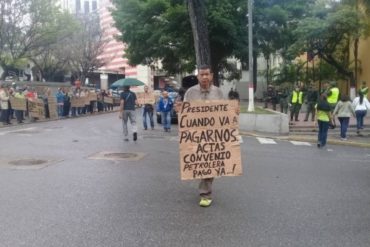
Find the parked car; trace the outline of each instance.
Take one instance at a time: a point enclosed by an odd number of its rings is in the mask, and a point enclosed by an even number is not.
[[[177,114],[174,107],[173,108],[170,113],[171,115],[171,124],[176,124],[178,123]],[[175,102],[178,95],[178,93],[176,92],[169,92],[169,98],[174,102]],[[156,112],[157,122],[159,124],[161,124],[162,123],[161,114],[160,112]],[[157,105],[162,96],[159,96],[159,97],[156,102],[156,106]]]

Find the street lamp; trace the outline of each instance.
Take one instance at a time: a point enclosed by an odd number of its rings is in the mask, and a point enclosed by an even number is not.
[[[249,93],[249,97],[248,112],[252,112],[255,110],[254,107],[254,94],[253,75],[253,20],[252,16],[253,0],[248,0],[248,33],[249,53],[249,87],[248,85]]]

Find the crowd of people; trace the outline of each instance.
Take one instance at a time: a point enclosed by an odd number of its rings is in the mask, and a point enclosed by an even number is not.
[[[304,121],[317,121],[317,125],[319,129],[318,140],[318,147],[323,147],[326,143],[328,129],[337,127],[335,119],[338,118],[340,125],[340,137],[343,141],[347,140],[347,131],[351,115],[356,118],[357,135],[360,135],[364,127],[364,119],[367,113],[370,109],[370,104],[368,100],[368,88],[366,82],[362,82],[362,86],[357,92],[357,96],[351,101],[348,95],[340,91],[336,82],[332,81],[324,84],[320,91],[311,83],[306,88],[297,84],[292,91],[288,92],[287,88],[282,88],[277,90],[270,84],[264,96],[265,108],[271,103],[274,110],[276,110],[276,106],[279,102],[281,112],[288,114],[288,107],[290,110],[290,124],[294,124],[293,121],[299,121],[299,114],[304,103],[306,104],[307,108]]]
[[[12,119],[16,119],[17,123],[21,125],[27,117],[31,121],[35,121],[41,118],[60,118],[75,117],[96,112],[111,111],[115,104],[112,94],[103,90],[97,92],[91,89],[76,87],[67,87],[59,88],[53,93],[53,88],[47,87],[18,86],[14,83],[10,84],[1,83],[0,86],[0,119],[3,125],[8,125],[12,124]],[[33,115],[31,107],[34,102],[43,105],[41,110],[37,111],[43,115]],[[12,105],[13,99],[18,99],[21,105]],[[80,99],[78,105],[73,104],[76,99]]]

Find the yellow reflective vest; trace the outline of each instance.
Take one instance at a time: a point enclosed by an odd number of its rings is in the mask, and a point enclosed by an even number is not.
[[[368,93],[369,89],[368,87],[364,87],[360,89],[363,95],[367,98]]]
[[[338,102],[339,96],[339,89],[336,87],[334,87],[330,89],[331,94],[329,94],[331,95],[327,97],[327,100],[329,104],[336,104]]]
[[[300,91],[296,92],[298,91],[294,91],[293,90],[292,95],[291,103],[294,104],[296,103],[301,104],[303,103],[303,92]]]

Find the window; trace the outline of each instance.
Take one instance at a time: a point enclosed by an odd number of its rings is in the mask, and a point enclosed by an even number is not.
[[[84,13],[89,13],[90,12],[89,1],[85,1],[84,4]]]
[[[81,10],[81,4],[80,0],[76,0],[76,13],[79,13]]]
[[[97,9],[97,1],[92,1],[92,11],[96,11]]]

